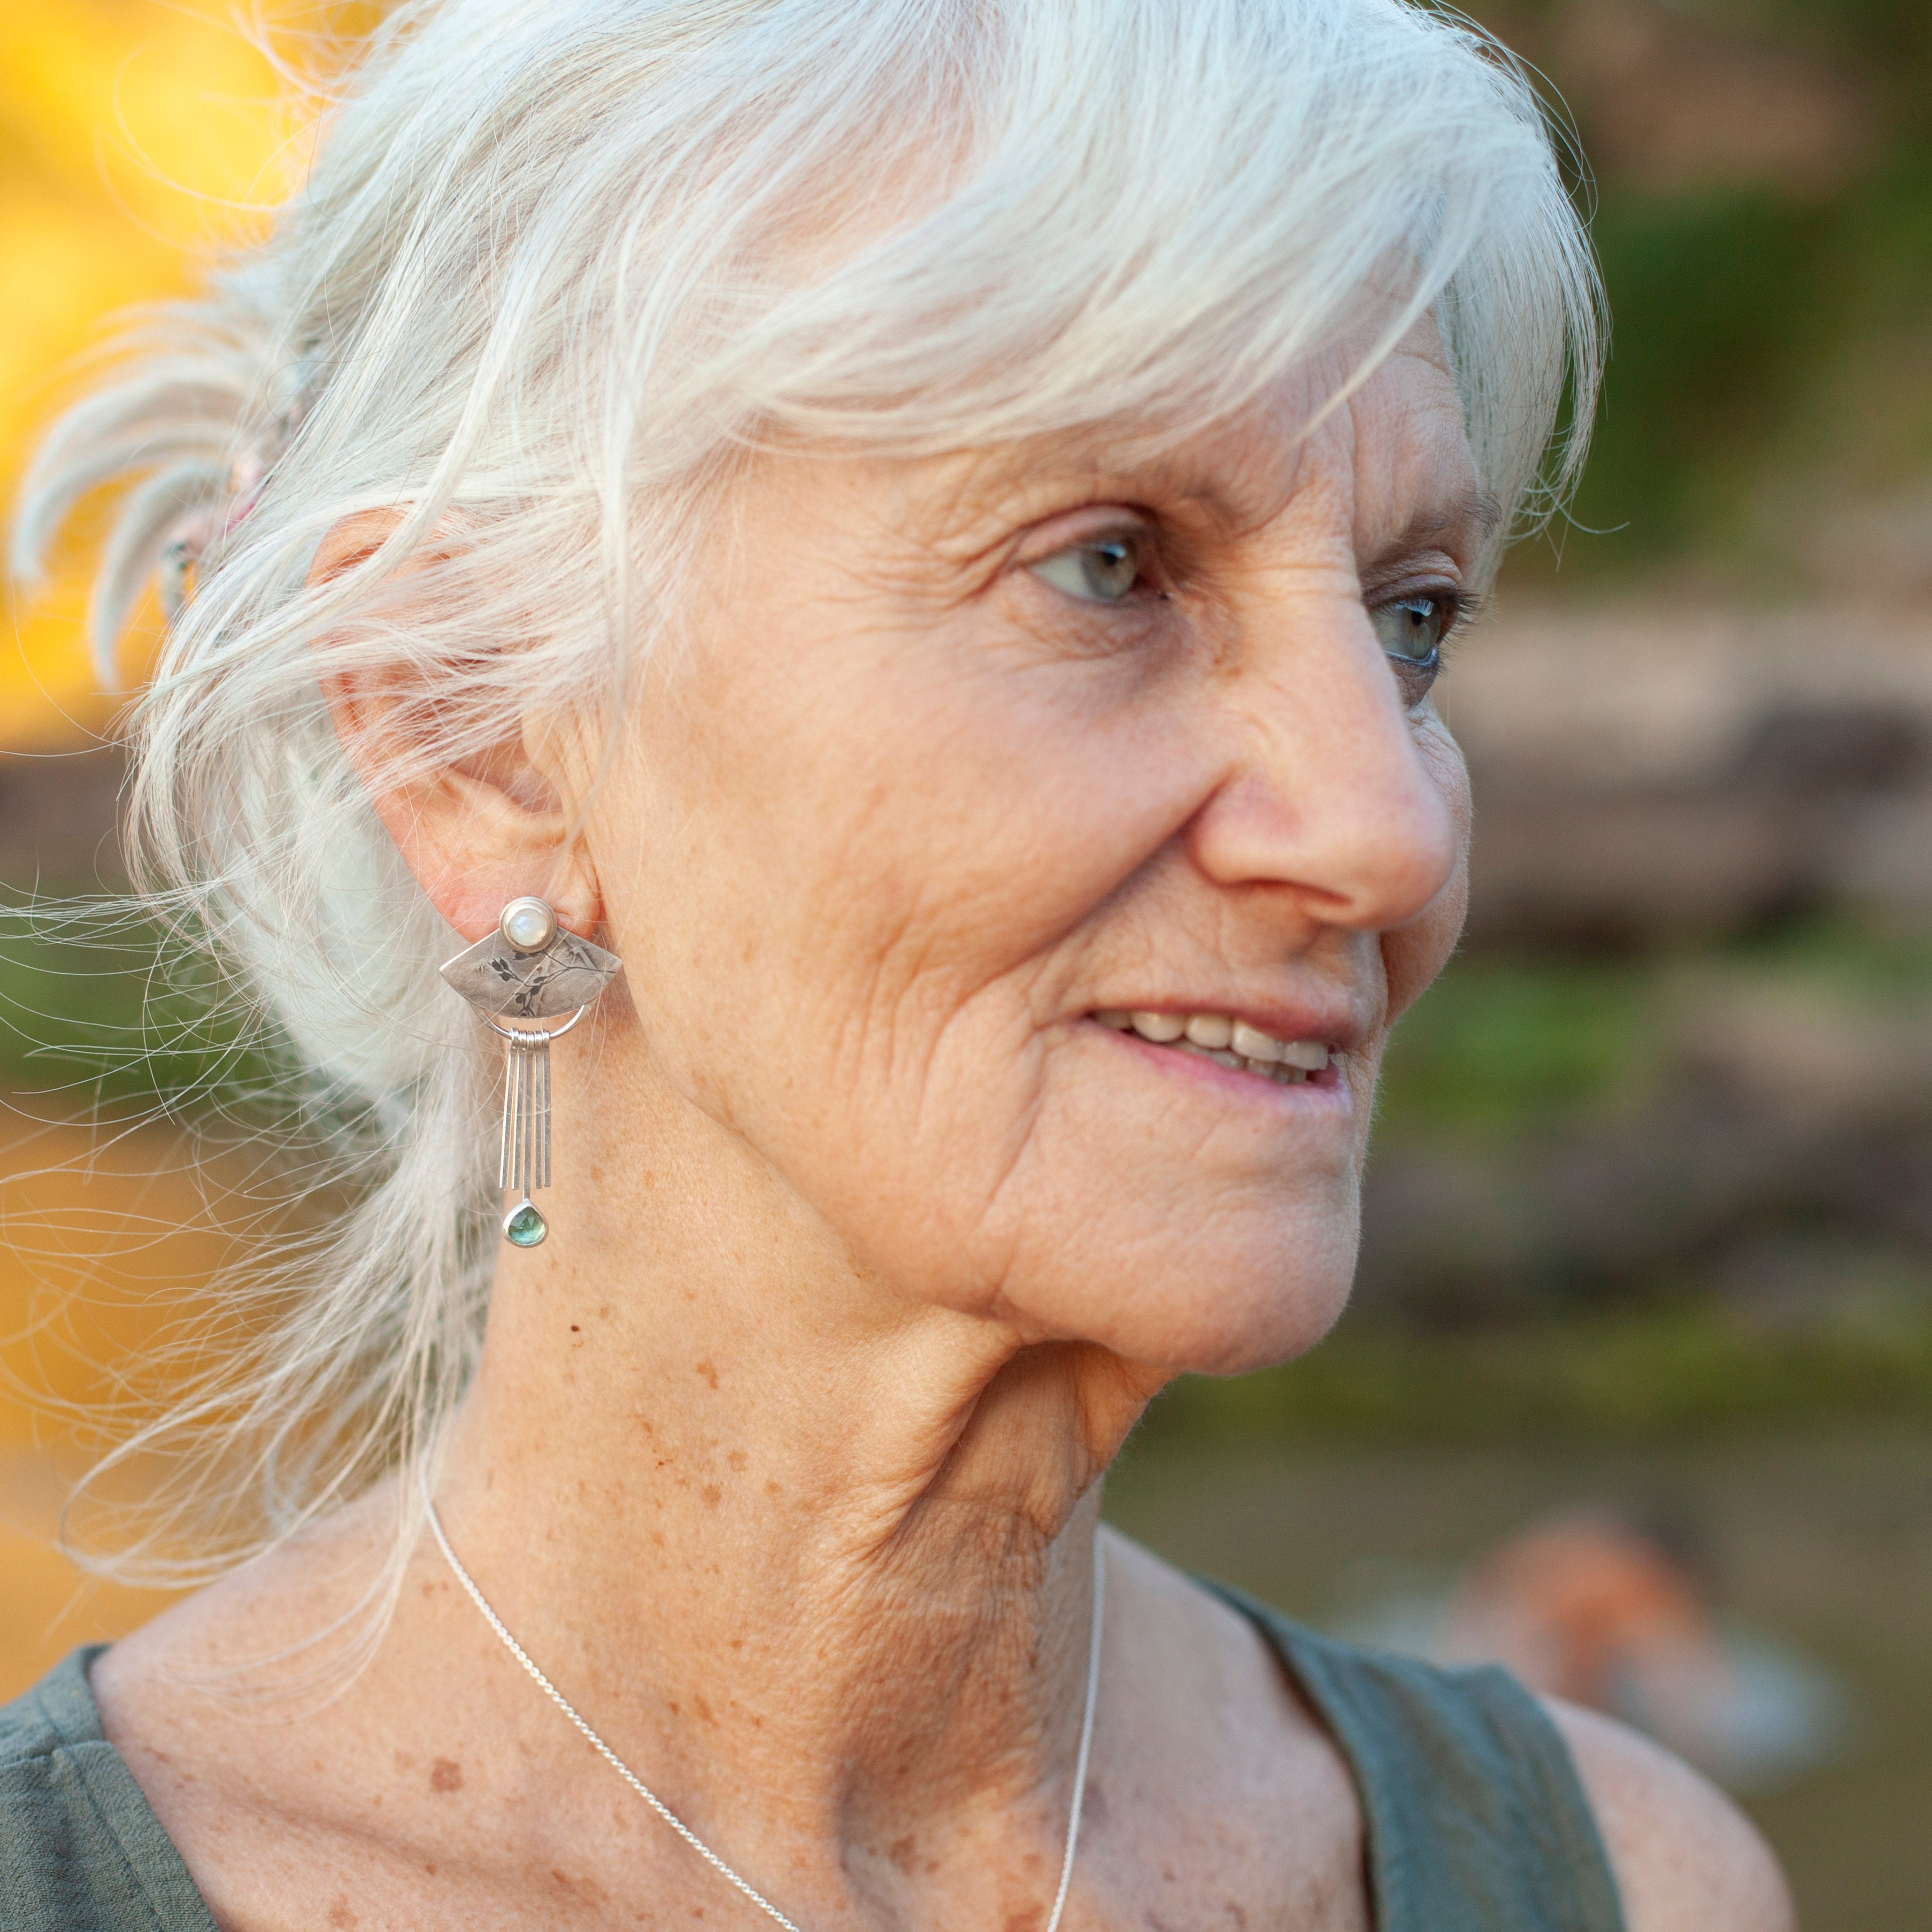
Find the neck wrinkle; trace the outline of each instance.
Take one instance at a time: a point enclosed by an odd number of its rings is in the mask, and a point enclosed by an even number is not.
[[[800,1903],[838,1911],[841,1885],[903,1910],[923,1866],[946,1870],[945,1842],[997,1815],[1001,1832],[1037,1835],[1042,1856],[1062,1840],[1082,1705],[1102,1474],[1159,1382],[1090,1345],[1026,1342],[1008,1323],[832,1290],[824,1270],[714,1265],[701,1279],[637,1266],[614,1281],[591,1250],[559,1246],[503,1270],[477,1385],[453,1434],[440,1495],[451,1540],[499,1616],[614,1749],[729,1862],[733,1844],[789,1844],[801,1866]],[[523,1678],[518,1729],[548,1753],[569,1736],[534,1683]],[[465,1599],[453,1634],[471,1652],[498,1641]],[[586,1753],[581,1776],[616,1780]]]

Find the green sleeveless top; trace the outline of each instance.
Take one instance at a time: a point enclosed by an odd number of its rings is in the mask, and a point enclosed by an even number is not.
[[[1373,1922],[1378,1932],[1623,1932],[1623,1922],[1608,1862],[1566,1747],[1538,1704],[1499,1670],[1445,1671],[1316,1635],[1234,1591],[1210,1586],[1258,1625],[1331,1732],[1354,1772],[1365,1812]],[[106,1741],[87,1676],[99,1646],[79,1650],[0,1713],[0,1925],[8,1932],[218,1932],[184,1864],[116,1750]]]

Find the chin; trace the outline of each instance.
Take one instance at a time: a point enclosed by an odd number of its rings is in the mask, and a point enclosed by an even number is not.
[[[1016,1282],[1015,1309],[1048,1334],[1097,1343],[1132,1364],[1176,1372],[1234,1376],[1294,1360],[1319,1343],[1343,1312],[1352,1283],[1358,1226],[1352,1216],[1343,1226],[1284,1231],[1277,1221],[1245,1242],[1221,1239],[1168,1252],[1108,1254],[1088,1249],[1077,1273],[1039,1280],[1032,1292]]]
[[[1352,1266],[1298,1268],[1289,1278],[1277,1277],[1246,1294],[1224,1294],[1205,1306],[1198,1291],[1188,1295],[1162,1334],[1154,1336],[1155,1351],[1144,1358],[1176,1372],[1233,1377],[1278,1365],[1306,1354],[1327,1336],[1346,1306],[1352,1282]]]

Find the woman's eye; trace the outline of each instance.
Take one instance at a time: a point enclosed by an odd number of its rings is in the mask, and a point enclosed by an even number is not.
[[[1381,645],[1414,702],[1426,692],[1440,667],[1442,642],[1456,620],[1455,600],[1445,596],[1430,595],[1403,598],[1374,608],[1370,613]]]
[[[1142,541],[1130,534],[1117,534],[1088,540],[1056,553],[1029,566],[1036,575],[1067,595],[1084,602],[1110,604],[1124,601],[1142,577]]]

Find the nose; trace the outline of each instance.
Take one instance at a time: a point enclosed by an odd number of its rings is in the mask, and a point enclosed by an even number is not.
[[[1226,886],[1264,884],[1288,889],[1311,920],[1352,929],[1381,932],[1405,926],[1422,914],[1456,876],[1463,850],[1462,773],[1452,745],[1438,732],[1427,748],[1358,596],[1330,595],[1274,609],[1252,628],[1258,635],[1224,668],[1215,724],[1229,736],[1226,776],[1188,827],[1191,861],[1208,878]]]

